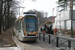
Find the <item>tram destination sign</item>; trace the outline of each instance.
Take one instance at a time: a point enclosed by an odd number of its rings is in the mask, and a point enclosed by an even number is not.
[[[25,18],[32,18],[33,19],[37,17],[33,16],[28,16]]]

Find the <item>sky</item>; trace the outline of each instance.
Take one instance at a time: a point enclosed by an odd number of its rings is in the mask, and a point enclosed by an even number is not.
[[[48,17],[54,15],[52,16],[56,16],[57,10],[56,12],[57,7],[56,9],[57,6],[56,1],[58,0],[38,0],[34,1],[28,0],[21,0],[21,4],[19,5],[22,7],[26,7],[23,9],[24,8],[20,8],[20,14],[22,14],[22,12],[25,12],[29,10],[34,10],[34,9],[38,11],[47,12],[48,14],[47,18]],[[53,10],[52,12],[53,8],[55,8],[54,11]],[[53,12],[54,12],[54,13],[53,14]]]

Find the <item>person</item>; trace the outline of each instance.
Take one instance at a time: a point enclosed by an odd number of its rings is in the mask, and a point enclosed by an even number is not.
[[[43,33],[45,33],[46,27],[47,29],[46,23],[43,28]]]
[[[42,26],[40,30],[41,30],[42,33]]]
[[[58,34],[57,33],[57,28],[55,28],[54,31],[55,32],[54,35]]]
[[[44,27],[46,28],[47,27],[45,23]]]

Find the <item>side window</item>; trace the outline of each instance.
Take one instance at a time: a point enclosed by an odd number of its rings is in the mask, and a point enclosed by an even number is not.
[[[19,29],[19,22],[18,20],[15,24],[15,27],[18,31]]]
[[[35,31],[39,30],[38,29],[38,20],[35,19]]]
[[[23,20],[21,20],[21,26],[23,30]]]
[[[19,30],[21,30],[21,20],[19,20]]]
[[[24,19],[24,23],[25,29],[25,31],[27,27],[26,23],[27,25],[27,21],[28,20]]]

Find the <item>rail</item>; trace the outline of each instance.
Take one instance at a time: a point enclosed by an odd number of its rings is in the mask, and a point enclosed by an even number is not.
[[[41,39],[41,37],[43,37],[43,41],[45,41],[47,37],[48,39],[49,44],[51,44],[51,42],[53,42],[55,40],[56,43],[56,47],[58,47],[65,43],[68,42],[68,46],[66,46],[70,48],[70,47],[73,47],[71,46],[72,44],[75,45],[73,42],[75,42],[75,38],[71,38],[71,37],[59,36],[59,35],[52,35],[52,34],[43,33],[41,32],[39,33],[39,41]],[[67,40],[64,42],[61,39]],[[59,40],[61,42],[61,44],[59,44]],[[52,37],[54,37],[53,39]],[[43,36],[40,35],[43,35]],[[48,36],[46,37],[46,36]],[[52,39],[51,38],[52,38]]]

